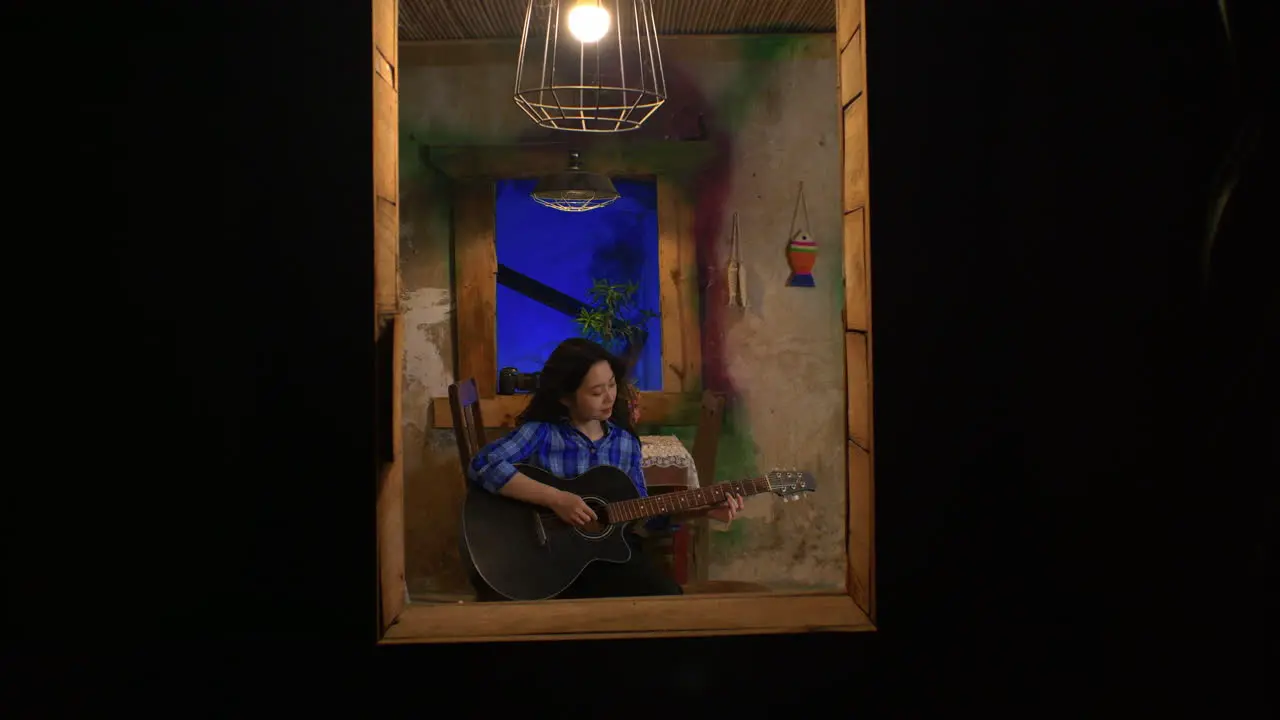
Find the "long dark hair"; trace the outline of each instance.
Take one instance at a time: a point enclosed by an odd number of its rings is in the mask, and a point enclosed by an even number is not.
[[[631,420],[632,389],[627,380],[625,363],[601,345],[588,339],[575,337],[567,339],[558,345],[546,362],[542,370],[538,387],[525,409],[517,418],[517,425],[532,421],[559,422],[568,418],[568,409],[562,402],[563,398],[574,395],[581,385],[585,376],[594,365],[602,360],[608,362],[615,376],[617,392],[610,420],[613,424],[635,435]]]

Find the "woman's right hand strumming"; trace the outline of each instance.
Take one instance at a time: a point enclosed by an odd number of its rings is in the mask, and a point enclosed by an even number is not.
[[[573,526],[582,526],[597,519],[596,515],[581,497],[566,491],[560,491],[552,503],[551,508],[562,521]]]

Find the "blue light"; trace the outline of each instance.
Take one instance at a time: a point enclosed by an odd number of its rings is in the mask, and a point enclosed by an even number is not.
[[[636,295],[640,307],[659,312],[658,235],[656,184],[651,181],[613,180],[621,198],[609,206],[583,213],[567,213],[541,206],[529,197],[537,180],[513,179],[496,182],[496,247],[498,263],[584,303],[589,301],[588,291],[597,278],[619,283],[634,282],[639,288]],[[500,284],[497,288],[497,367],[515,367],[523,372],[538,371],[554,347],[568,337],[582,336],[573,318]],[[662,390],[661,323],[656,317],[647,323],[648,339],[633,373],[640,390]]]

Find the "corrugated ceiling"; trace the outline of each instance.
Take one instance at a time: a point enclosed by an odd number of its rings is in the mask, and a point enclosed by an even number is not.
[[[654,18],[661,35],[676,35],[835,32],[835,0],[654,0]],[[529,0],[400,0],[400,41],[428,41],[470,39],[519,39]]]

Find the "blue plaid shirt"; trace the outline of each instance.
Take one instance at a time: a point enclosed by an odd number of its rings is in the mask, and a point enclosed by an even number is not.
[[[605,435],[594,443],[566,421],[555,423],[532,421],[523,424],[507,435],[486,445],[473,458],[468,469],[468,478],[495,494],[517,473],[514,463],[522,462],[543,469],[560,478],[569,478],[583,473],[596,466],[610,465],[625,471],[641,497],[648,497],[642,467],[642,449],[639,440],[632,434],[607,421],[602,423]],[[646,521],[646,527],[652,531],[672,527],[669,517],[661,516]]]

